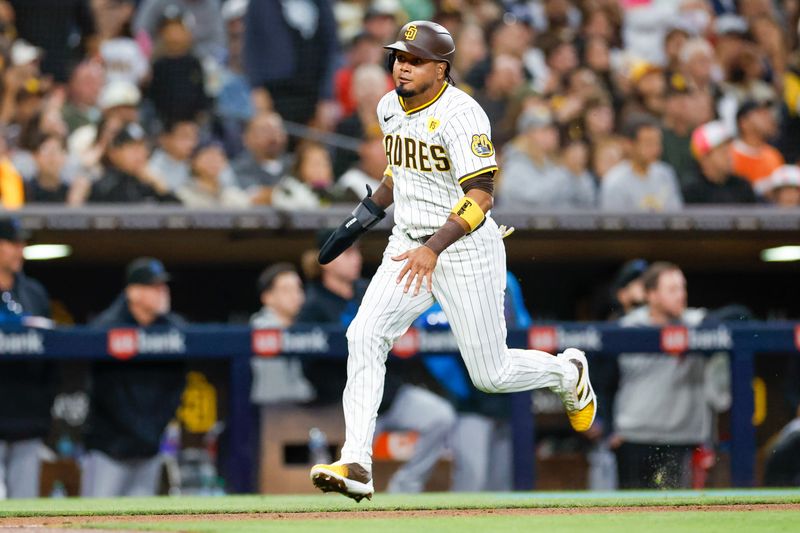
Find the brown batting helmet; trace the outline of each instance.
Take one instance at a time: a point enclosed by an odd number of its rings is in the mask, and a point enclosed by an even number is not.
[[[436,23],[428,21],[411,21],[401,28],[397,41],[383,47],[386,49],[406,52],[420,58],[438,61],[444,61],[451,65],[455,53],[455,45],[452,37],[446,28]]]

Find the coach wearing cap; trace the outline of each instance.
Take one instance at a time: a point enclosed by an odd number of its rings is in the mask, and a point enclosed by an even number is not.
[[[105,170],[103,176],[93,184],[89,201],[97,203],[131,203],[180,202],[177,198],[170,193],[166,185],[148,170],[148,148],[146,142],[146,133],[138,123],[128,123],[113,137],[102,160]]]
[[[55,374],[51,363],[40,360],[6,361],[0,367],[0,498],[31,498],[39,496],[39,483],[40,461],[44,438],[48,435],[51,424],[50,410],[55,392]],[[50,307],[48,295],[43,286],[23,273],[23,249],[30,236],[15,218],[0,218],[0,322],[5,325],[19,325],[29,316],[50,318]]]
[[[157,491],[162,463],[159,451],[161,436],[168,422],[174,417],[185,382],[185,366],[183,362],[173,361],[143,362],[133,361],[106,361],[93,364],[90,415],[85,443],[89,451],[84,467],[81,495],[98,497],[154,495]],[[98,316],[91,325],[104,328],[146,328],[150,326],[181,326],[185,321],[170,311],[169,275],[160,261],[152,258],[140,258],[131,262],[126,271],[126,286],[123,292],[108,309]]]

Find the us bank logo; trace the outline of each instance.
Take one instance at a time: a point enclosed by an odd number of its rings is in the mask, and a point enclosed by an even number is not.
[[[150,333],[134,328],[116,328],[108,331],[107,338],[107,352],[113,357],[120,360],[128,360],[139,354],[186,354],[186,347],[185,336],[180,331],[174,330],[166,332]]]
[[[553,353],[568,347],[572,347],[588,351],[603,351],[603,345],[602,333],[593,326],[575,329],[567,329],[555,326],[535,326],[528,329],[528,348]]]
[[[419,334],[418,329],[411,327],[399,338],[395,342],[392,349],[392,353],[399,358],[409,358],[418,353],[420,345]]]
[[[416,328],[410,327],[402,336],[395,341],[392,350],[392,354],[399,358],[409,358],[421,353],[457,353],[459,350],[457,342],[454,336],[450,330],[434,331],[430,331],[420,330]]]
[[[684,326],[669,326],[661,329],[661,348],[664,353],[679,354],[692,350],[704,351],[723,350],[732,350],[734,345],[731,332],[726,326],[719,326],[715,328],[703,329],[688,328]]]
[[[688,335],[688,329],[683,326],[670,326],[662,329],[660,341],[662,351],[667,353],[678,354],[685,352],[688,348],[689,344]]]
[[[44,337],[39,333],[35,331],[29,331],[21,333],[8,333],[0,332],[0,354],[14,355],[18,354],[25,355],[29,354],[33,355],[45,353],[44,344]]]
[[[251,347],[254,354],[264,357],[273,357],[284,353],[311,354],[327,353],[330,349],[329,344],[328,334],[319,328],[304,332],[294,332],[271,329],[253,330],[251,340]]]

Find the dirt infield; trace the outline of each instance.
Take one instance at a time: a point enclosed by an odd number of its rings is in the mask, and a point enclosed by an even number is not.
[[[703,511],[721,511],[742,512],[771,510],[792,511],[800,511],[800,504],[737,504],[735,505],[686,505],[590,507],[557,507],[482,509],[405,510],[383,511],[362,510],[329,512],[234,513],[136,515],[108,515],[45,517],[17,517],[0,519],[0,532],[16,530],[35,531],[39,533],[48,531],[77,533],[80,529],[65,529],[100,523],[135,522],[139,523],[188,522],[240,521],[245,520],[274,520],[279,521],[329,519],[356,519],[473,516],[495,515],[532,516],[571,514],[600,514]],[[102,530],[92,529],[93,533],[97,533]]]

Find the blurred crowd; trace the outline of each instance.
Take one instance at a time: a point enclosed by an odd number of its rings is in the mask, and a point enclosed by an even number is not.
[[[285,0],[269,2],[225,0],[0,0],[0,200],[6,209],[45,202],[61,204],[171,202],[193,207],[242,207],[268,204],[280,209],[312,209],[355,198],[381,178],[387,161],[375,110],[378,99],[393,88],[382,46],[394,40],[401,25],[411,19],[433,19],[450,29],[458,47],[451,75],[458,87],[473,95],[489,115],[500,160],[496,203],[501,206],[657,211],[678,209],[687,204],[772,204],[784,207],[800,206],[800,151],[795,137],[800,128],[800,61],[797,0]]]

